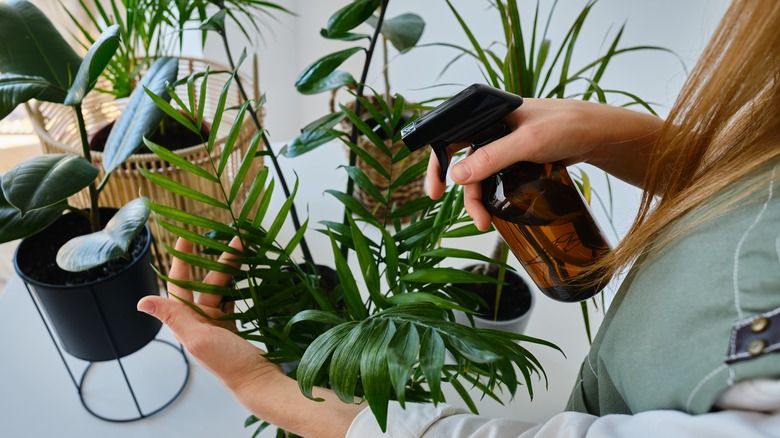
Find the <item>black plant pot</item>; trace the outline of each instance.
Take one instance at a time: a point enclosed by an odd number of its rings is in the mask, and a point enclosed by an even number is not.
[[[479,295],[488,304],[488,308],[477,308],[478,315],[474,315],[475,326],[482,328],[488,328],[519,333],[523,333],[530,317],[534,304],[534,295],[528,283],[517,273],[507,270],[504,278],[505,284],[502,289],[502,293],[498,305],[498,313],[495,309],[496,286],[491,284],[457,284],[456,286]],[[457,312],[456,318],[459,322],[469,325],[468,319],[463,313]],[[467,271],[473,271],[478,268],[484,269],[487,265],[474,265],[463,268]],[[497,269],[488,270],[488,275],[497,275]]]
[[[143,296],[160,294],[155,274],[151,268],[151,234],[147,225],[131,244],[132,260],[119,259],[80,274],[72,275],[56,266],[56,253],[62,244],[73,237],[87,233],[89,229],[86,219],[76,214],[66,214],[45,230],[34,236],[23,240],[15,252],[14,263],[16,271],[41,304],[61,342],[63,349],[73,356],[91,362],[113,360],[129,355],[144,347],[155,338],[161,327],[159,320],[136,310],[136,304]],[[101,209],[102,219],[105,223],[116,210]]]

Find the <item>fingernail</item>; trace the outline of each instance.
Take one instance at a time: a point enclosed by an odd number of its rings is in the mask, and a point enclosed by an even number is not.
[[[156,310],[156,306],[152,302],[146,301],[140,301],[137,306],[137,310],[147,314],[152,315],[154,314]]]
[[[451,175],[452,179],[456,182],[461,182],[465,181],[470,177],[472,173],[468,163],[462,162],[457,164],[453,167],[451,171]]]

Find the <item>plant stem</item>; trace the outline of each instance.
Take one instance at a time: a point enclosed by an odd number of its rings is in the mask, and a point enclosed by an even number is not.
[[[356,94],[357,98],[355,104],[355,114],[361,118],[362,105],[359,99],[363,97],[365,85],[370,65],[376,46],[377,41],[380,36],[380,34],[389,0],[382,0],[380,11],[376,26],[368,48],[360,80],[357,84]],[[359,135],[357,125],[353,124],[350,135],[350,142],[357,145]],[[354,196],[354,181],[350,178],[347,182],[346,194],[349,196]],[[355,166],[357,161],[357,156],[355,152],[350,149],[349,156],[349,166]],[[349,249],[343,243],[340,250],[345,257]],[[342,221],[343,225],[348,223],[347,215],[349,214],[345,208],[344,216]]]
[[[96,232],[100,230],[100,215],[98,201],[99,192],[94,181],[88,186],[89,191],[90,207],[90,225],[92,232]],[[91,152],[88,141],[88,136],[82,111],[81,103],[73,107],[76,114],[80,137],[82,145],[82,149],[83,157],[92,164]]]
[[[272,148],[257,114],[253,106],[249,105],[248,110],[253,121],[257,129],[261,134],[262,139],[264,146],[268,152],[284,193],[288,199],[291,195],[290,190],[276,156]],[[230,50],[227,35],[224,29],[219,32],[221,37],[231,70],[236,71],[236,66]],[[304,236],[300,241],[300,245],[305,260],[309,262],[314,263],[312,255]],[[294,227],[296,231],[300,230],[301,226],[295,203],[292,202],[290,212]],[[236,72],[233,79],[235,80],[242,98],[246,101],[250,100],[247,94],[239,76]]]
[[[382,37],[383,47],[383,75],[385,86],[385,97],[387,102],[390,102],[391,98],[390,84],[389,77],[389,70],[388,63],[389,65],[388,42],[386,37]]]

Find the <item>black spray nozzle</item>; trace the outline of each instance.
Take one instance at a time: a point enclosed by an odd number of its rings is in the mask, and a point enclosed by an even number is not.
[[[485,85],[475,83],[444,102],[428,113],[402,128],[402,139],[411,152],[430,144],[440,164],[440,180],[445,181],[449,159],[446,148],[451,143],[469,143],[476,148],[491,142],[509,133],[503,119],[523,103],[522,97]]]

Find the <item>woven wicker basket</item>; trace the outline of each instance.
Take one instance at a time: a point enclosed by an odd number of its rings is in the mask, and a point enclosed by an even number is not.
[[[120,207],[140,195],[149,197],[152,201],[225,223],[232,219],[225,211],[204,205],[171,193],[152,184],[138,172],[138,168],[159,173],[209,196],[220,199],[223,195],[218,185],[172,167],[154,154],[137,154],[132,156],[119,168],[115,170],[100,195],[100,206],[105,207]],[[64,153],[82,155],[80,139],[74,112],[71,107],[35,101],[28,107],[35,132],[40,138],[44,153]],[[87,131],[90,137],[102,127],[116,119],[127,103],[127,99],[115,99],[107,93],[91,92],[82,104]],[[257,129],[248,117],[244,123],[234,150],[231,154],[222,182],[229,187],[244,157],[250,141]],[[207,117],[214,113],[222,89],[228,79],[227,75],[211,74],[208,80],[204,113]],[[219,160],[224,142],[237,114],[236,110],[226,110],[211,155],[212,159]],[[210,171],[210,161],[203,144],[175,151],[177,155]],[[179,63],[179,77],[186,77],[193,73],[205,71],[208,64],[205,60],[182,58]],[[150,218],[152,231],[157,241],[174,247],[176,237],[154,224]],[[162,271],[167,273],[170,266],[170,256],[156,244],[156,255]],[[236,108],[242,101],[234,80],[225,108]],[[83,208],[89,206],[88,193],[86,189],[69,200],[71,204]],[[263,165],[262,157],[258,157],[246,178],[251,182]],[[92,161],[100,170],[99,180],[103,177],[102,164],[103,152],[92,152]],[[211,71],[227,69],[211,63]],[[252,87],[251,81],[241,78],[246,87]],[[201,81],[196,81],[196,87],[200,86]],[[242,202],[241,193],[237,201]],[[201,233],[208,230],[194,230]]]
[[[403,160],[392,164],[392,159],[375,145],[367,137],[360,135],[358,139],[358,146],[372,155],[392,177],[397,177],[410,167],[428,158],[427,150],[423,148],[412,153]],[[387,201],[390,209],[401,206],[426,195],[424,184],[426,178],[422,175],[396,189]],[[388,208],[381,204],[372,196],[356,186],[354,196],[361,204],[379,220],[383,220],[388,212]],[[387,193],[391,181],[358,156],[356,165],[382,193]],[[390,140],[386,140],[385,144],[394,156],[406,145],[400,141],[394,143]],[[340,125],[345,132],[351,132],[352,124],[346,118]],[[345,105],[354,111],[355,102],[351,101]],[[331,108],[335,110],[335,93],[331,100]],[[410,217],[402,217],[402,222],[408,222]],[[373,97],[368,97],[369,101],[374,101]],[[349,148],[345,147],[346,153],[350,152]]]

